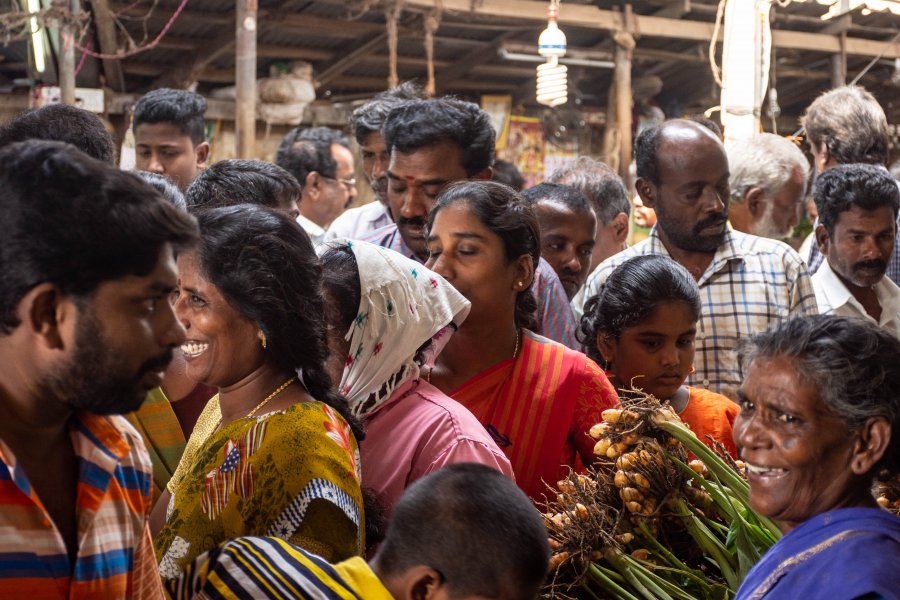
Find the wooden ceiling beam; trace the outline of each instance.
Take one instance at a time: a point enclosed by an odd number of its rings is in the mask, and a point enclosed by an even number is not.
[[[282,30],[288,29],[293,30],[301,29],[308,30],[317,34],[326,34],[331,36],[351,38],[384,32],[386,28],[384,24],[361,21],[355,21],[343,19],[327,18],[295,13],[287,14],[280,14],[272,12],[265,21],[261,22],[264,28]],[[408,33],[406,29],[401,29],[401,33]]]
[[[122,66],[126,74],[148,77],[160,77],[169,68],[165,65],[153,63],[137,62],[127,62]],[[235,74],[234,69],[223,69],[207,67],[196,75],[196,80],[201,81],[215,83],[234,84]]]
[[[482,46],[474,48],[457,59],[453,65],[436,73],[435,82],[437,92],[441,93],[448,84],[457,80],[476,66],[489,62],[497,57],[497,51],[501,44],[513,35],[514,31],[505,31]]]
[[[376,77],[342,76],[331,80],[331,88],[380,90],[386,89],[386,78]],[[520,85],[517,83],[477,80],[461,80],[449,85],[449,90],[454,91],[510,91],[515,89]]]
[[[546,2],[534,0],[484,0],[473,8],[472,0],[441,0],[444,12],[489,17],[502,17],[514,22],[524,21],[543,25],[546,21]],[[634,14],[632,35],[708,42],[712,37],[714,23]],[[564,5],[560,10],[559,25],[595,29],[616,30],[621,27],[621,15],[614,11],[600,9],[592,5]],[[780,29],[772,31],[774,46],[779,47],[831,53],[840,52],[839,36]],[[889,47],[885,41],[848,37],[846,43],[847,54],[870,56],[882,56],[886,58],[900,58],[900,45],[895,44]],[[423,9],[432,8],[436,0],[405,0],[405,7]]]
[[[134,3],[118,2],[110,2],[110,8],[116,14],[123,14],[133,18],[144,18],[153,23],[165,23],[170,19],[174,11],[157,7],[150,11],[140,6],[130,6]],[[234,23],[233,11],[220,13],[208,11],[186,9],[181,12],[177,20],[198,24],[223,26]]]
[[[194,54],[192,61],[163,72],[152,84],[151,88],[170,87],[184,89],[189,87],[198,80],[200,73],[219,58],[228,53],[233,53],[236,41],[233,20],[232,27],[224,29],[214,39],[202,44]]]
[[[679,18],[688,13],[692,10],[692,5],[691,0],[671,0],[667,5],[653,13],[653,16],[662,17]]]
[[[315,78],[315,84],[317,89],[327,86],[330,82],[339,77],[346,71],[359,63],[364,57],[373,53],[378,49],[382,48],[386,44],[387,36],[387,31],[381,33],[352,49],[348,48],[340,53],[347,53],[340,59],[334,62],[317,76]]]

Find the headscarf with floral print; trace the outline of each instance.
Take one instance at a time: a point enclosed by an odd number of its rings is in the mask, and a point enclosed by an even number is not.
[[[339,240],[333,243],[346,245],[356,258],[360,280],[361,300],[357,315],[345,337],[351,343],[339,386],[340,391],[348,398],[352,412],[358,416],[369,415],[380,407],[399,386],[412,379],[418,379],[420,370],[415,358],[420,347],[428,341],[432,342],[424,357],[425,363],[431,365],[448,340],[454,329],[464,320],[470,309],[470,303],[442,277],[420,264],[393,251],[362,241]]]

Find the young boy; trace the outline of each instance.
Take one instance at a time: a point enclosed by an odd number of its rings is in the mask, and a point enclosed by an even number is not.
[[[207,104],[203,97],[190,91],[161,88],[147,93],[134,106],[133,130],[135,136],[136,158],[136,169],[165,175],[184,192],[209,158],[210,147],[206,140],[204,116]]]

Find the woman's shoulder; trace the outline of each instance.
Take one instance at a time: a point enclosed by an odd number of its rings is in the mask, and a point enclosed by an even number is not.
[[[459,402],[424,380],[420,380],[408,389],[398,401],[391,400],[380,410],[376,412],[371,420],[367,420],[367,427],[409,427],[417,431],[437,431],[448,434],[482,437],[488,437],[483,427],[471,411]]]
[[[690,395],[687,409],[699,409],[705,412],[714,412],[731,416],[736,416],[740,411],[740,406],[726,396],[703,388],[688,386]]]
[[[586,362],[592,362],[586,355],[579,351],[570,348],[558,342],[531,331],[523,328],[522,333],[523,352],[526,347],[530,353],[540,353],[542,358],[548,360],[555,358],[561,358],[565,360],[571,370],[582,371],[586,368]]]
[[[276,410],[254,417],[243,419],[245,428],[258,424],[265,423],[267,427],[276,429],[281,432],[289,433],[297,431],[322,430],[329,425],[340,425],[349,427],[346,421],[334,408],[323,402],[316,400],[309,400],[296,403],[287,408]]]
[[[545,377],[548,373],[556,372],[555,378],[558,383],[556,390],[558,397],[561,393],[577,402],[592,401],[598,397],[604,400],[603,405],[611,404],[617,401],[617,395],[613,386],[602,369],[591,359],[583,353],[529,331],[523,329],[526,348],[527,346],[529,353],[541,353],[538,357],[529,356],[526,364],[535,366],[530,374],[534,377]]]

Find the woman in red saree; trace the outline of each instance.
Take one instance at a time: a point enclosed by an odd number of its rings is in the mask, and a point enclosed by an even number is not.
[[[570,468],[581,469],[593,460],[593,441],[586,432],[601,419],[602,411],[617,404],[617,395],[601,369],[586,356],[536,334],[534,296],[529,292],[540,251],[538,223],[533,208],[510,188],[493,182],[457,182],[443,191],[431,213],[428,241],[430,257],[426,265],[443,276],[472,303],[471,313],[440,354],[428,376],[431,383],[464,405],[480,420],[510,460],[519,486],[535,501],[549,492],[545,484],[554,485]]]

